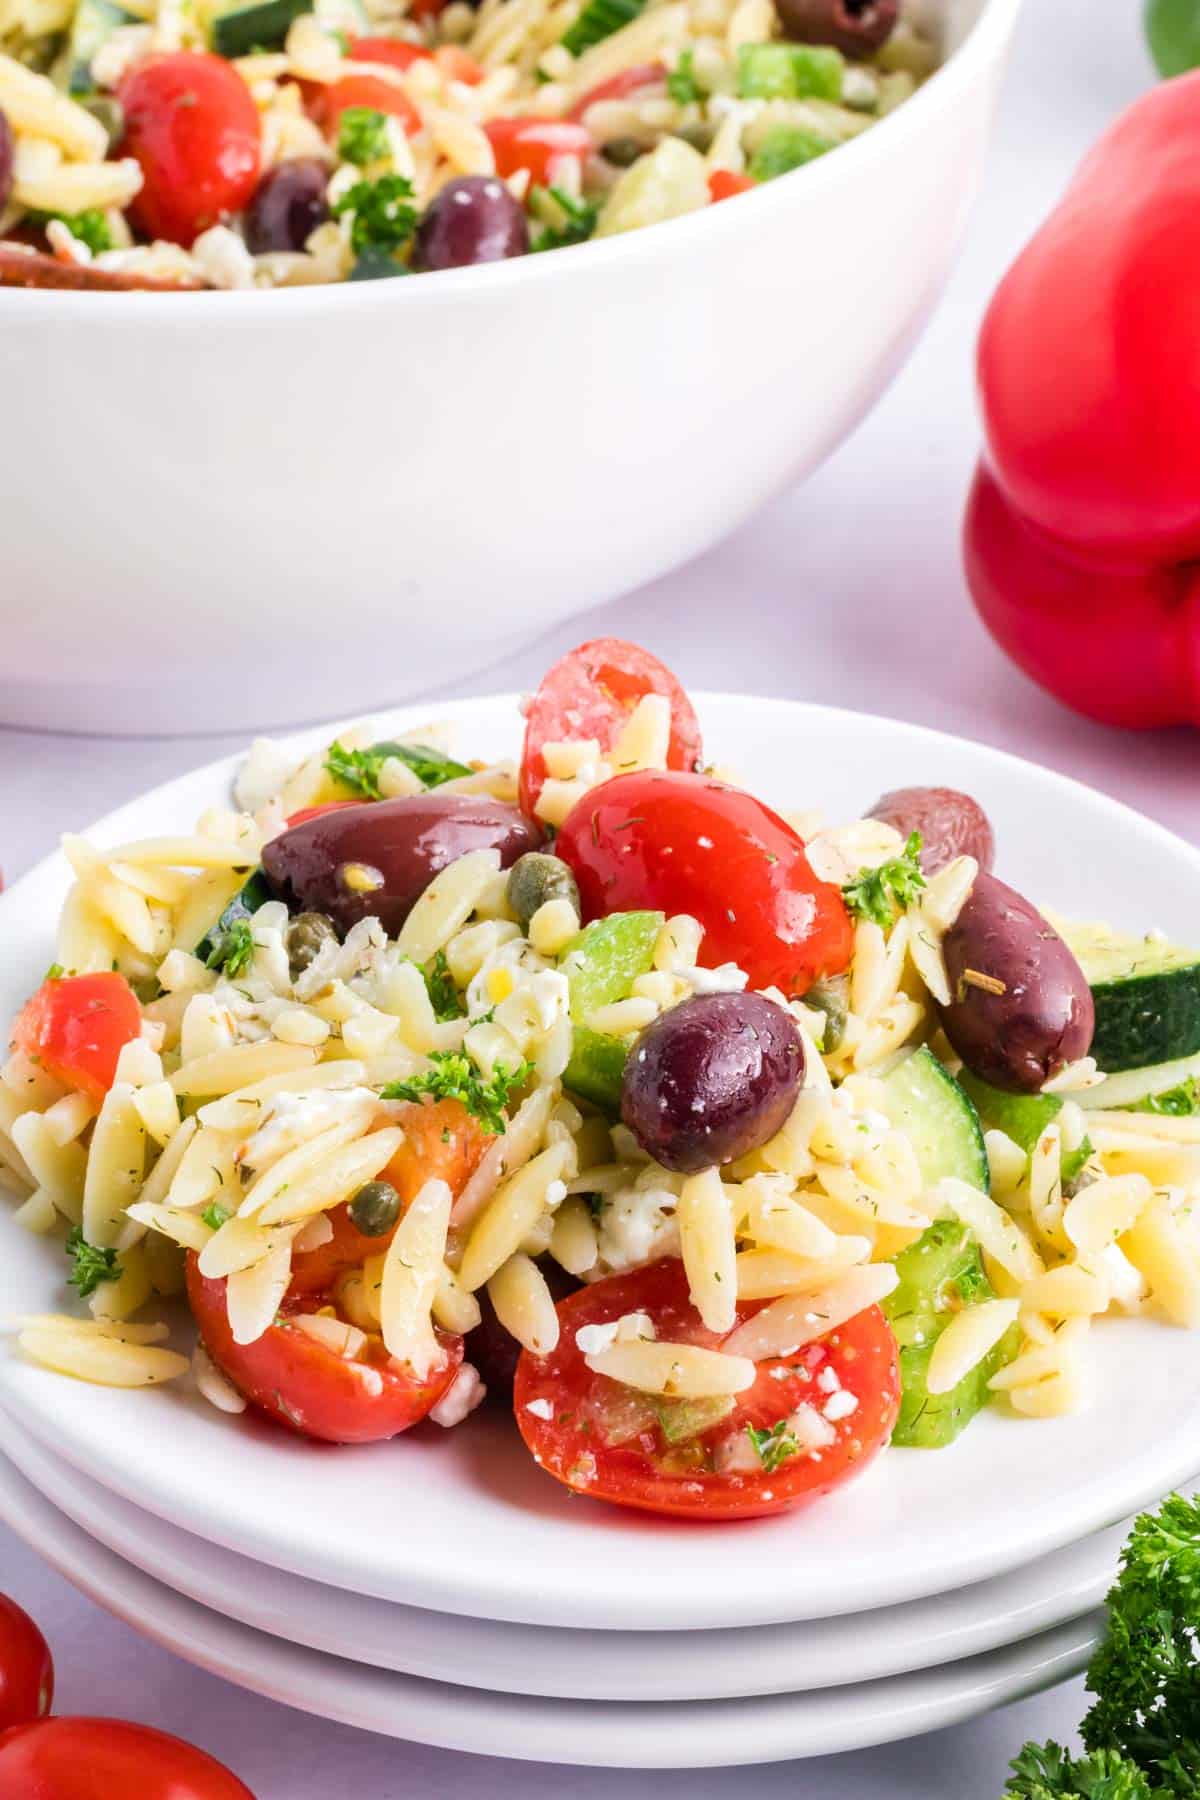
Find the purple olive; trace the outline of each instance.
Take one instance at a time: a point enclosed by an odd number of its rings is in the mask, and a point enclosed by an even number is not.
[[[501,1325],[485,1287],[475,1295],[481,1310],[481,1323],[468,1333],[464,1341],[464,1356],[477,1369],[487,1388],[489,1401],[497,1401],[507,1406],[511,1412],[513,1383],[522,1345]],[[551,1256],[544,1256],[537,1261],[556,1304],[579,1288],[581,1282],[568,1274]]]
[[[244,226],[248,246],[255,255],[283,251],[302,252],[310,234],[330,217],[326,196],[329,171],[318,158],[297,158],[280,163],[263,177],[246,212]]]
[[[646,1153],[668,1169],[690,1173],[743,1156],[776,1135],[790,1115],[805,1073],[804,1044],[794,1018],[777,1004],[755,993],[717,993],[692,997],[661,1015],[639,1037],[625,1065],[620,1114]]]
[[[955,1052],[972,1072],[996,1088],[1015,1093],[1036,1093],[1068,1064],[1088,1054],[1094,1030],[1094,1002],[1086,979],[1070,949],[1030,902],[991,874],[982,872],[942,944],[952,1002],[940,1010],[943,1028]]]
[[[867,816],[891,825],[906,839],[915,829],[922,837],[921,865],[926,875],[932,874],[963,854],[974,858],[982,870],[991,871],[994,859],[994,834],[986,813],[971,796],[951,788],[918,786],[887,792],[872,806]]]
[[[12,128],[4,111],[0,108],[0,212],[7,204],[12,193],[15,150],[15,142]]]
[[[438,873],[461,856],[479,849],[497,849],[504,868],[542,843],[542,830],[513,807],[489,798],[435,793],[335,808],[292,827],[264,846],[263,869],[270,886],[292,911],[325,913],[343,933],[363,917],[377,916],[389,936],[396,936],[419,896]]]
[[[849,58],[860,59],[875,53],[891,35],[899,17],[899,0],[774,0],[775,10],[785,36],[796,42],[833,46]]]
[[[427,272],[502,260],[528,252],[529,233],[526,215],[505,184],[494,176],[470,176],[451,180],[435,195],[416,230],[412,259],[412,269]]]

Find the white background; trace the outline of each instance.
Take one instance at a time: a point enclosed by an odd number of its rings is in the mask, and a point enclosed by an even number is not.
[[[552,657],[582,637],[610,632],[645,640],[692,686],[779,693],[912,719],[996,744],[1086,780],[1196,838],[1200,735],[1183,731],[1134,737],[1104,731],[1063,712],[1010,669],[977,625],[962,583],[957,542],[963,500],[978,442],[971,379],[972,343],[989,291],[1100,129],[1150,81],[1134,0],[1027,0],[986,181],[965,255],[949,292],[912,362],[873,417],[812,482],[778,502],[715,552],[672,577],[569,626],[499,668],[444,690],[462,693],[531,686]],[[454,1755],[359,1734],[247,1696],[153,1647],[79,1596],[0,1527],[0,1585],[38,1617],[57,1655],[60,1710],[129,1716],[180,1733],[228,1760],[261,1800],[454,1796],[458,1800],[549,1800],[566,1792],[583,1800],[765,1800],[800,1795],[822,1800],[998,1800],[1007,1759],[1026,1737],[1069,1734],[1085,1703],[1080,1682],[950,1732],[821,1762],[682,1774],[576,1771]],[[235,740],[107,741],[0,731],[0,862],[10,881],[54,845],[59,833],[236,744]],[[888,275],[865,269],[859,305]],[[811,800],[820,803],[820,770],[813,772]],[[779,405],[803,405],[803,395],[779,395]]]

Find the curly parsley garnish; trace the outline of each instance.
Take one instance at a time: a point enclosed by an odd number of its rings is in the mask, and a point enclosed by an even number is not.
[[[255,947],[252,929],[247,918],[238,918],[216,937],[206,961],[206,967],[221,971],[230,979],[234,979],[248,968],[253,958]]]
[[[531,250],[537,252],[565,247],[584,242],[594,234],[598,217],[598,205],[572,196],[562,188],[552,186],[548,188],[535,187],[531,192],[530,205],[545,221],[532,237]]]
[[[746,1426],[747,1435],[756,1451],[764,1471],[769,1474],[776,1472],[784,1463],[799,1453],[800,1446],[790,1429],[786,1419],[781,1419],[772,1427],[757,1428],[751,1425]]]
[[[418,212],[413,204],[414,190],[408,178],[395,173],[386,173],[373,180],[361,179],[333,203],[332,210],[336,218],[350,212],[353,216],[350,241],[353,252],[358,255],[368,252],[387,252],[395,254],[407,244],[417,226]]]
[[[340,116],[337,149],[339,158],[360,168],[387,159],[391,153],[387,125],[387,115],[375,109],[362,106],[354,106],[345,109]]]
[[[919,831],[910,834],[900,855],[873,869],[865,869],[841,890],[846,904],[854,916],[872,921],[886,931],[892,924],[897,910],[904,911],[913,905],[926,884],[919,862],[922,840]]]
[[[82,1299],[89,1298],[102,1283],[119,1280],[123,1272],[115,1249],[94,1246],[87,1241],[80,1227],[71,1228],[66,1241],[66,1251],[73,1261],[72,1271],[68,1278],[68,1285],[74,1286]]]
[[[325,769],[332,777],[365,799],[376,800],[381,798],[380,778],[384,764],[391,759],[406,765],[428,789],[471,774],[471,769],[431,747],[386,741],[363,749],[348,749],[336,740],[327,751]]]
[[[419,1101],[426,1093],[436,1099],[456,1099],[478,1120],[489,1135],[504,1134],[506,1127],[504,1112],[512,1090],[525,1084],[533,1072],[530,1064],[524,1063],[513,1070],[499,1064],[490,1079],[485,1080],[467,1054],[460,1051],[433,1051],[429,1057],[430,1069],[408,1080],[390,1082],[381,1091],[381,1098]]]
[[[99,208],[93,208],[74,214],[59,211],[33,212],[28,215],[31,222],[44,226],[52,221],[58,221],[66,225],[74,238],[88,247],[94,255],[113,249],[112,233],[105,212]]]
[[[694,50],[686,49],[681,52],[675,68],[667,77],[666,87],[669,97],[677,103],[683,105],[700,101],[704,97],[694,75]]]
[[[449,968],[445,952],[439,950],[431,962],[423,967],[422,972],[435,1015],[439,1022],[449,1022],[463,1016],[466,1011]]]

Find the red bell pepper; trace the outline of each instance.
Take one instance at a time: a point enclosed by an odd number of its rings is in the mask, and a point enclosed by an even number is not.
[[[1150,91],[1119,119],[1085,160],[1063,199],[1001,283],[983,322],[977,369],[988,443],[966,513],[965,548],[968,581],[985,624],[1023,670],[1068,705],[1101,722],[1137,728],[1200,720],[1200,284],[1200,82],[1200,72]]]

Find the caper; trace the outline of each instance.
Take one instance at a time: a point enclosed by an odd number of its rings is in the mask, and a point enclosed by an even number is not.
[[[606,161],[618,168],[628,168],[647,151],[647,146],[634,137],[626,136],[611,139],[602,146],[601,153]]]
[[[380,1237],[392,1229],[399,1216],[401,1203],[399,1193],[389,1182],[374,1179],[360,1188],[349,1203],[349,1217],[359,1232],[368,1237]]]
[[[710,149],[715,135],[714,126],[702,120],[697,120],[680,124],[671,134],[686,142],[699,151],[705,153]]]
[[[844,1035],[849,1009],[849,983],[847,977],[834,977],[816,984],[804,995],[804,1003],[809,1007],[824,1014],[825,1026],[820,1048],[827,1054],[838,1048]]]
[[[566,863],[551,854],[534,851],[525,853],[514,863],[507,880],[506,895],[508,903],[523,929],[527,930],[534,915],[548,901],[564,899],[570,902],[577,916],[581,915],[579,890],[573,873]]]
[[[337,933],[330,919],[324,913],[303,912],[291,921],[287,934],[287,945],[290,973],[294,980],[313,962],[326,943],[337,940]]]
[[[107,135],[109,150],[120,142],[125,133],[125,120],[123,108],[117,100],[107,95],[94,94],[78,97],[77,103],[100,123]]]

